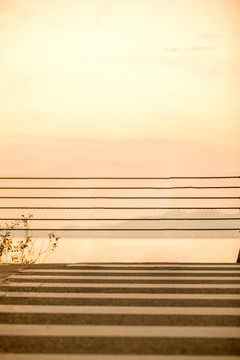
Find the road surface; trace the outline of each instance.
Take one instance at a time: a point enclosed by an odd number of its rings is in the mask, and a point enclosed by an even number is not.
[[[126,263],[99,263],[97,264],[83,264],[7,265],[0,265],[2,283],[0,295],[0,359],[15,360],[130,360],[208,360],[212,359],[229,360],[240,359],[240,264]]]

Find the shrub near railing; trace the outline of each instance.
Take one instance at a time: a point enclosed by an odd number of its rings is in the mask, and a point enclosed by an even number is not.
[[[34,215],[30,214],[27,216],[22,215],[20,220],[16,221],[16,219],[9,224],[5,224],[4,231],[0,225],[0,263],[30,264],[38,262],[44,262],[49,255],[57,248],[59,241],[60,237],[58,237],[52,232],[48,234],[47,244],[46,240],[42,240],[40,247],[36,247],[37,239],[35,239],[30,235],[29,235],[31,220]],[[25,231],[23,238],[18,240],[14,239],[14,231],[18,230],[18,227],[24,227]]]

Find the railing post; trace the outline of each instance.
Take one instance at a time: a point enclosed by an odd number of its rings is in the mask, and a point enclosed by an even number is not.
[[[240,265],[240,248],[239,251],[236,263],[239,263]]]

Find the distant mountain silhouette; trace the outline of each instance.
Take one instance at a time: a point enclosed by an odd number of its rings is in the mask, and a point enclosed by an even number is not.
[[[190,212],[178,211],[174,210],[155,217],[148,217],[144,216],[144,218],[149,220],[143,221],[132,221],[130,220],[114,222],[109,222],[102,225],[92,227],[92,229],[96,229],[96,231],[71,232],[61,232],[61,230],[56,233],[62,237],[93,238],[229,238],[238,238],[240,237],[240,213],[230,214],[231,215],[212,210],[206,210]],[[112,229],[134,229],[145,228],[143,229],[170,228],[174,230],[172,231],[165,230],[157,231],[97,231],[98,230],[107,228]],[[204,229],[210,229],[213,228],[235,228],[239,229],[235,231],[204,231]],[[213,220],[190,220],[192,221],[181,220],[183,218],[209,218]],[[65,227],[65,229],[86,228],[85,224],[81,223],[77,226]],[[199,231],[188,231],[190,230],[174,231],[175,228],[181,229],[188,228],[203,229]],[[216,218],[234,218],[238,218],[238,220],[214,220]],[[176,218],[181,219],[176,221],[167,220],[171,218]],[[164,219],[164,221],[161,220],[157,221],[157,219]],[[156,218],[156,222],[152,220]]]

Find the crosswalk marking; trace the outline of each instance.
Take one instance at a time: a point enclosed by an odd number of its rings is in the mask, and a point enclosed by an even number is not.
[[[238,284],[203,284],[201,287],[200,284],[191,284],[193,283],[185,284],[178,284],[173,283],[165,284],[138,284],[140,283],[134,284],[108,284],[78,283],[51,283],[43,282],[45,283],[25,282],[9,282],[5,287],[47,287],[72,288],[117,288],[121,289],[122,288],[132,288],[130,289],[137,288],[146,289],[172,288],[170,289],[177,288],[198,288],[196,289],[202,288],[206,288],[239,289],[240,292],[240,285]]]
[[[165,273],[178,274],[181,272],[183,274],[211,274],[216,272],[217,274],[221,274],[225,273],[230,274],[238,274],[240,277],[240,271],[238,270],[184,270],[180,270],[182,269],[176,270],[135,270],[131,269],[127,270],[114,270],[112,273],[111,270],[101,269],[94,270],[92,269],[74,269],[74,271],[69,269],[35,269],[31,269],[27,270],[22,270],[21,273],[31,272],[32,273],[39,273],[37,272],[45,273],[43,272],[52,273],[60,273],[58,272],[68,273],[72,272],[77,273],[106,273],[114,277],[116,273],[135,274],[143,274],[148,273],[153,276],[153,274],[158,274],[160,275]],[[240,265],[239,268],[240,270]]]
[[[32,324],[30,325],[6,324],[2,324],[0,328],[0,336],[46,336],[51,337],[55,336],[68,337],[82,336],[86,337],[90,336],[91,337],[143,337],[147,338],[151,337],[176,338],[219,338],[240,339],[240,329],[232,326],[227,327],[199,326],[191,326],[190,328],[185,326],[123,326],[125,325],[117,326],[113,325],[109,326],[103,325],[39,325]]]
[[[17,272],[3,281],[0,291],[0,358],[4,360],[141,360],[238,360],[240,355],[240,270],[240,266],[232,264],[133,264],[106,264],[95,264],[70,264],[22,266]]]
[[[18,297],[23,298],[21,297],[32,298],[89,298],[100,299],[104,298],[113,299],[168,299],[166,300],[173,299],[205,299],[220,300],[240,300],[240,294],[182,294],[176,293],[170,294],[172,293],[160,294],[140,294],[136,293],[132,294],[124,293],[125,294],[119,293],[104,293],[100,294],[94,293],[76,293],[72,292],[64,293],[50,292],[52,293],[46,292],[47,293],[41,292],[14,292],[0,292],[0,296],[5,297]]]
[[[210,276],[206,277],[200,276],[183,276],[185,275],[179,276],[169,275],[168,277],[164,276],[154,277],[138,276],[140,277],[132,276],[118,276],[114,277],[114,280],[148,280],[203,280],[240,280],[240,275],[238,279],[238,277],[226,276]],[[9,278],[12,279],[33,279],[35,280],[42,279],[51,280],[49,279],[60,280],[71,280],[76,279],[76,276],[62,275],[27,275],[23,274],[25,275],[13,275]],[[86,279],[89,280],[89,279],[96,280],[112,280],[107,276],[78,276],[77,279],[80,280]]]
[[[220,263],[212,264],[200,264],[202,263],[195,264],[187,263],[189,264],[175,263],[165,263],[151,264],[137,263],[133,264],[133,263],[129,264],[125,263],[118,264],[112,263],[105,263],[107,264],[101,263],[75,263],[73,264],[68,264],[67,267],[78,267],[83,266],[88,267],[92,267],[105,268],[103,267],[110,268],[116,268],[123,267],[132,268],[139,267],[150,268],[152,269],[158,267],[164,268],[165,267],[173,268],[178,267],[182,270],[190,267],[191,268],[223,268],[228,267],[232,269],[236,268],[240,270],[240,265],[236,265],[227,263],[225,265],[224,263],[218,264]]]
[[[226,308],[218,307],[220,308],[202,307],[141,307],[133,306],[135,307],[117,306],[62,306],[46,305],[42,306],[34,305],[0,305],[0,312],[11,313],[46,313],[53,314],[51,313],[64,314],[129,314],[142,315],[146,314],[157,315],[221,315],[225,315],[240,316],[240,308]]]
[[[215,356],[187,355],[144,355],[140,354],[136,355],[107,355],[109,354],[100,355],[96,354],[92,355],[83,354],[85,355],[77,354],[32,354],[14,354],[9,353],[9,354],[1,354],[1,360],[239,360],[239,356],[229,356],[219,355]]]

